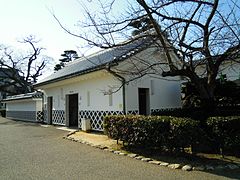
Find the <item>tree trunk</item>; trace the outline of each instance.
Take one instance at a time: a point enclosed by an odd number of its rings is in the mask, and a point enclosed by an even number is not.
[[[196,85],[198,91],[200,96],[201,103],[201,107],[206,114],[207,116],[214,111],[215,111],[216,105],[214,95],[215,88],[215,84],[214,83],[208,84],[207,82],[203,81],[198,81]]]

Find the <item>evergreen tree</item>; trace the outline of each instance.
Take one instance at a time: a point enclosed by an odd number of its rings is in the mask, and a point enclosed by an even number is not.
[[[58,65],[57,63],[54,68],[55,71],[57,71],[61,69],[65,66],[65,64],[74,60],[78,58],[78,55],[76,51],[74,50],[65,50],[63,54],[60,55],[64,58],[58,60],[60,61]]]

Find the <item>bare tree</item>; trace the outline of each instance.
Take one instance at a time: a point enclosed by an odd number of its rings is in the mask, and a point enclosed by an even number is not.
[[[137,38],[146,37],[150,37],[154,39],[158,42],[159,50],[164,51],[167,60],[168,70],[163,70],[161,73],[163,77],[170,76],[183,76],[194,84],[201,98],[202,106],[209,108],[214,106],[214,96],[216,85],[216,79],[219,72],[219,67],[223,62],[232,61],[239,62],[238,56],[240,52],[240,12],[240,0],[234,0],[225,1],[217,0],[138,0],[132,1],[127,10],[122,9],[122,14],[118,16],[113,15],[115,10],[114,5],[116,1],[112,1],[109,3],[98,1],[102,10],[98,12],[92,12],[86,8],[88,5],[84,7],[87,19],[83,22],[79,24],[82,32],[78,33],[71,31],[62,25],[55,15],[54,16],[62,28],[70,34],[86,41],[88,45],[95,46],[102,48],[110,48],[119,46],[130,43]],[[199,74],[197,70],[199,66],[204,67],[205,71],[203,75]],[[137,28],[143,28],[136,32],[139,36],[132,36],[132,32]],[[178,56],[178,60],[174,59],[170,52],[175,52]],[[150,33],[140,33],[146,30],[144,28],[151,29]],[[119,39],[129,39],[119,44]],[[148,20],[143,22],[143,19]]]
[[[1,57],[0,58],[0,79],[1,77],[0,90],[6,92],[10,94],[27,93],[32,91],[32,84],[37,82],[38,77],[42,75],[42,72],[50,58],[45,56],[41,56],[40,54],[44,48],[36,47],[38,42],[34,36],[28,36],[19,42],[29,46],[30,47],[27,52],[18,52],[9,47],[1,47],[0,52]]]

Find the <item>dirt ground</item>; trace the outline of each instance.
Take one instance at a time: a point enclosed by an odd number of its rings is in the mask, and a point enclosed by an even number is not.
[[[78,131],[73,134],[68,137],[70,137],[75,139],[78,140],[84,141],[94,145],[98,145],[103,146],[110,148],[116,149],[120,148],[121,144],[121,142],[120,141],[118,145],[117,142],[118,141],[109,138],[105,135],[99,132],[95,132],[87,133],[82,131]]]

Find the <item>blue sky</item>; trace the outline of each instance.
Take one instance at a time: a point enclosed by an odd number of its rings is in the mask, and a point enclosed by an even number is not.
[[[81,31],[81,27],[76,26],[77,22],[84,19],[84,11],[82,5],[88,8],[92,12],[98,11],[96,4],[97,0],[0,0],[0,21],[1,25],[0,32],[0,45],[3,44],[7,46],[12,46],[22,48],[21,44],[16,41],[20,40],[29,35],[35,35],[40,40],[40,45],[46,49],[43,53],[51,57],[55,60],[55,63],[57,63],[60,56],[64,50],[72,49],[75,50],[80,51],[79,53],[85,52],[87,50],[79,48],[85,43],[79,39],[68,34],[59,26],[57,22],[49,11],[52,11],[59,19],[64,26],[68,28],[73,30],[77,30]],[[123,14],[125,7],[129,4],[125,1],[134,2],[133,0],[116,0],[114,12],[117,16],[122,13]],[[101,0],[104,2],[109,2],[109,0]]]
[[[83,2],[85,6],[91,10],[97,10],[92,0],[0,0],[0,20],[1,24],[0,33],[0,44],[21,48],[19,43],[17,41],[29,35],[34,35],[41,40],[39,44],[46,49],[43,53],[55,59],[56,63],[60,57],[60,55],[64,50],[71,49],[77,50],[77,47],[79,47],[84,43],[79,39],[71,36],[63,31],[57,23],[49,11],[53,11],[54,13],[64,25],[70,29],[80,29],[76,27],[77,21],[84,18],[83,13],[83,9],[80,7]],[[124,2],[123,0],[118,2]]]
[[[53,9],[56,14],[65,22],[65,20],[69,24],[74,25],[77,19],[75,19],[81,15],[76,7],[76,0],[22,0],[10,0],[6,1],[4,0],[0,0],[0,20],[1,24],[0,33],[0,43],[9,46],[14,46],[18,47],[20,45],[17,41],[29,35],[35,35],[40,40],[40,45],[46,49],[43,53],[56,59],[60,56],[61,52],[67,49],[76,49],[76,44],[77,46],[79,40],[72,37],[66,34],[59,26],[53,18],[48,9]]]

